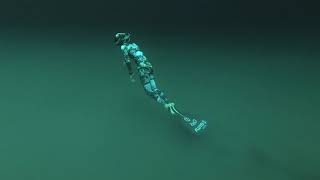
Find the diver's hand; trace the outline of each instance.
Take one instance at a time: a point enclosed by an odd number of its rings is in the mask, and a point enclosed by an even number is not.
[[[167,103],[163,106],[173,115],[175,115],[176,114],[174,106],[175,106],[175,104],[171,102],[172,103]]]
[[[134,75],[135,74],[131,74],[130,76],[130,80],[131,82],[135,82]]]

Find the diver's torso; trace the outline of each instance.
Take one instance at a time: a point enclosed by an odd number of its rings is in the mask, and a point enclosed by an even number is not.
[[[140,49],[137,44],[133,43],[129,43],[131,44],[125,44],[121,46],[121,48],[125,54],[126,55],[128,55],[130,59],[134,61],[137,66],[138,70],[140,68],[152,68],[152,66],[151,64],[144,55],[143,53]]]

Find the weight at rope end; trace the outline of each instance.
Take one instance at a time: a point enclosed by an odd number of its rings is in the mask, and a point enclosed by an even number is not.
[[[204,133],[205,132],[207,128],[207,123],[208,125],[207,121],[203,120],[191,119],[187,117],[184,117],[183,119],[185,123],[185,124],[188,128],[189,129],[190,129],[192,133],[196,135],[200,135]]]

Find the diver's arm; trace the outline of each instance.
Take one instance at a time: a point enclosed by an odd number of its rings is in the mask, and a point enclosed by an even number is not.
[[[128,50],[124,44],[123,46],[122,44],[121,49],[123,53],[124,59],[123,64],[126,65],[128,72],[130,76],[130,77],[134,74],[133,71],[131,60],[128,53]]]
[[[124,57],[124,65],[126,65],[130,78],[130,79],[133,83],[135,81],[134,78],[134,74],[131,61],[128,55],[125,54]]]
[[[126,65],[128,72],[130,76],[133,75],[133,70],[131,61],[128,56],[125,56],[124,64]]]

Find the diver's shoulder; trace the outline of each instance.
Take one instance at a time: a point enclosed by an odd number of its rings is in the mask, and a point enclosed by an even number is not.
[[[132,43],[128,44],[124,44],[119,47],[123,50],[139,49],[137,48],[139,48],[135,43]]]
[[[120,46],[121,50],[123,50],[127,49],[127,45],[124,44]]]
[[[127,45],[129,49],[135,50],[139,50],[139,46],[135,43],[131,43]]]

